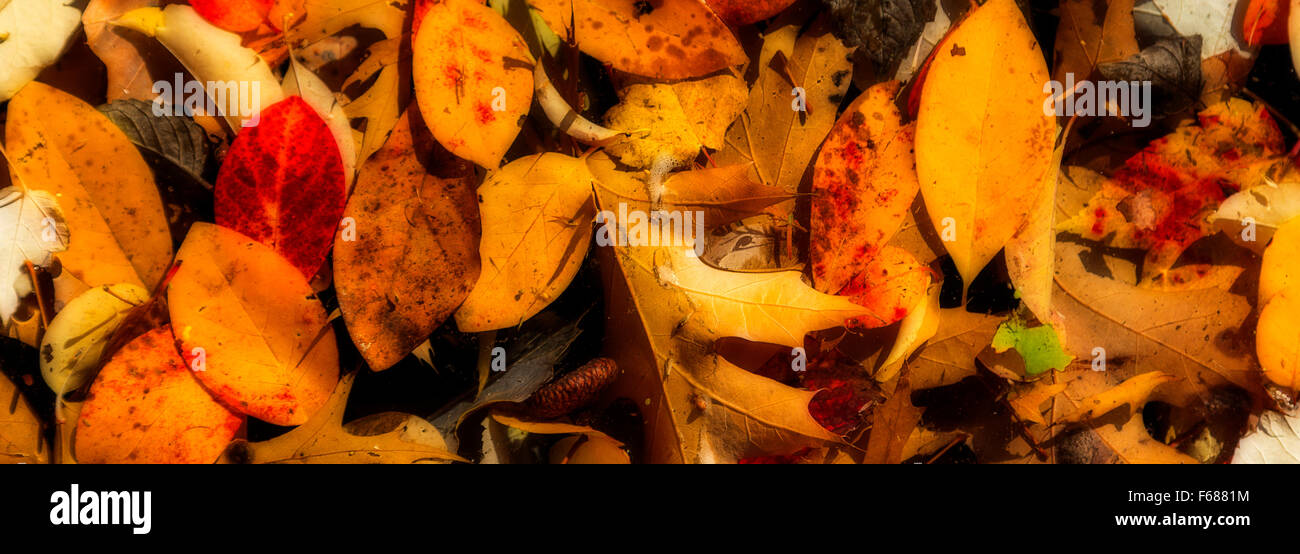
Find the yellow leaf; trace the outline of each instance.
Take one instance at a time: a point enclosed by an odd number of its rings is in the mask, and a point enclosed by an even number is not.
[[[632,137],[609,145],[605,150],[627,165],[640,168],[651,167],[662,155],[673,161],[674,166],[684,165],[695,159],[702,147],[716,150],[722,147],[724,135],[728,127],[743,110],[748,92],[742,80],[726,73],[705,78],[671,83],[634,83],[620,90],[620,103],[606,113],[606,123],[610,128],[626,130]]]
[[[461,332],[479,332],[515,326],[539,312],[567,288],[579,269],[592,236],[592,221],[595,215],[592,203],[592,177],[583,160],[553,153],[523,157],[490,174],[478,190],[482,231],[480,247],[481,272],[477,282],[454,317]]]
[[[7,146],[16,180],[31,189],[48,191],[58,197],[72,237],[67,250],[59,255],[64,270],[88,287],[124,283],[151,288],[156,284],[172,261],[172,241],[160,196],[150,169],[135,147],[115,125],[93,107],[72,96],[40,83],[29,84],[10,101],[6,130]],[[58,298],[66,303],[71,297]]]
[[[325,311],[306,280],[291,264],[266,246],[235,231],[211,224],[195,223],[178,252],[179,268],[169,285],[167,300],[176,338],[191,369],[208,390],[222,402],[243,413],[277,425],[298,425],[307,421],[325,403],[338,378],[338,355],[333,330],[328,324]]]
[[[618,70],[642,76],[664,79],[679,79],[700,76],[731,66],[742,64],[747,60],[743,49],[730,30],[701,0],[661,0],[652,3],[629,0],[528,0],[555,33],[562,37],[568,37],[571,29],[580,50]]]
[[[1102,416],[1123,405],[1129,405],[1132,410],[1139,412],[1142,405],[1151,395],[1156,388],[1164,384],[1178,380],[1177,376],[1157,371],[1140,374],[1126,380],[1112,388],[1079,401],[1077,411],[1058,421],[1067,422],[1079,422]]]
[[[418,104],[435,137],[451,152],[488,169],[496,169],[519,133],[524,117],[531,108],[533,88],[533,58],[522,38],[496,11],[472,0],[448,0],[429,5],[413,41],[413,76]]]
[[[791,193],[797,192],[809,164],[834,125],[839,106],[851,85],[852,63],[849,59],[851,50],[832,34],[824,21],[816,22],[801,36],[802,21],[786,21],[766,33],[758,65],[758,79],[751,90],[747,110],[727,134],[727,145],[715,158],[722,165],[753,163],[757,180],[764,184],[777,186]],[[805,111],[796,111],[794,107],[806,107]]]
[[[426,420],[413,415],[390,412],[373,415],[344,425],[342,419],[357,373],[351,373],[341,378],[324,406],[309,421],[285,434],[263,442],[235,441],[222,456],[220,462],[264,464],[282,463],[321,464],[349,464],[443,462],[465,460],[446,450],[446,445],[440,433]]]
[[[979,272],[1023,225],[1034,202],[1038,198],[1044,173],[1049,170],[1057,130],[1055,117],[1043,114],[1043,85],[1050,78],[1038,44],[1014,0],[992,0],[976,9],[946,39],[932,61],[923,87],[916,132],[917,170],[927,208],[935,227],[941,234],[967,288]]]
[[[1256,348],[1259,361],[1268,379],[1279,386],[1294,390],[1300,387],[1300,322],[1300,288],[1291,286],[1272,296],[1260,315],[1256,335]]]

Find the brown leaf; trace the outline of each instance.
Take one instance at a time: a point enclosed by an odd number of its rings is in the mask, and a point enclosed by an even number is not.
[[[479,236],[478,208],[474,192],[477,178],[472,164],[456,158],[432,141],[417,111],[413,107],[402,117],[387,144],[364,165],[344,215],[344,229],[336,235],[334,246],[334,280],[341,310],[352,338],[372,369],[381,371],[397,363],[432,333],[462,302],[479,276],[478,240]]]

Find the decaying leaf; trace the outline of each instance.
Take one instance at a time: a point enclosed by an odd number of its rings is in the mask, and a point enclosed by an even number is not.
[[[632,0],[528,0],[553,31],[562,37],[574,35],[580,50],[626,73],[661,79],[680,79],[705,75],[724,68],[744,63],[747,59],[740,44],[727,27],[702,0],[662,0],[654,3]]]
[[[364,167],[344,215],[343,229],[336,236],[334,250],[334,281],[343,315],[351,336],[372,369],[385,370],[410,353],[461,304],[478,278],[480,261],[476,250],[479,242],[478,208],[473,188],[478,182],[472,165],[453,156],[432,141],[416,109],[411,109],[399,122],[388,142]]]
[[[25,192],[16,186],[0,190],[0,236],[7,237],[0,252],[0,322],[7,326],[13,317],[22,298],[35,289],[25,264],[45,266],[50,264],[52,254],[65,251],[70,239],[65,217],[54,194],[41,190],[29,190]]]
[[[107,285],[89,289],[68,303],[51,322],[42,340],[40,362],[42,376],[49,387],[60,397],[67,391],[79,388],[92,376],[91,372],[99,367],[101,356],[111,336],[126,317],[129,311],[147,301],[148,291],[136,285],[125,284],[111,286]]]
[[[76,458],[81,463],[211,463],[217,458],[243,423],[243,418],[212,398],[194,377],[176,350],[170,326],[163,326],[139,337],[117,352],[99,373],[80,412],[75,440]]]
[[[161,80],[172,80],[177,73],[184,72],[181,64],[153,39],[136,31],[112,25],[111,22],[132,10],[144,7],[155,7],[161,4],[161,0],[91,0],[86,6],[82,19],[88,46],[106,67],[108,80],[106,93],[108,102],[125,99],[152,100],[155,96],[154,83]]]
[[[419,107],[437,140],[451,152],[488,169],[496,169],[520,131],[524,117],[531,107],[533,88],[533,58],[521,36],[497,12],[473,0],[445,0],[431,4],[424,12],[413,42],[413,75]]]
[[[1048,72],[1038,45],[1014,0],[992,0],[972,12],[944,41],[943,51],[935,53],[924,83],[916,130],[917,174],[932,224],[940,232],[966,286],[1024,224],[1038,196],[1043,174],[1048,171],[1056,136],[1056,119],[1043,113],[1042,84],[1048,81]]]
[[[1300,464],[1300,417],[1274,412],[1266,412],[1261,415],[1256,430],[1242,438],[1232,459],[1231,464]]]
[[[1139,50],[1133,18],[1133,0],[1063,0],[1060,6],[1061,17],[1056,37],[1053,78],[1060,82],[1065,82],[1067,74],[1073,73],[1078,80],[1085,80],[1100,63],[1123,60],[1137,54]]]
[[[160,196],[150,169],[132,143],[108,118],[77,98],[41,83],[32,83],[9,102],[6,147],[12,158],[11,172],[29,189],[47,191],[57,196],[72,238],[66,251],[59,255],[65,271],[87,287],[128,283],[148,288],[157,283],[172,260],[172,243]],[[74,294],[60,299],[66,303]]]
[[[629,138],[610,145],[605,151],[619,158],[622,163],[636,168],[649,168],[665,156],[675,166],[680,166],[694,159],[702,148],[717,150],[723,147],[726,130],[739,115],[744,107],[748,93],[743,81],[727,72],[711,76],[672,83],[635,82],[620,90],[620,104],[605,112],[606,126],[632,133]]]
[[[751,90],[747,110],[728,132],[726,146],[716,157],[719,164],[728,165],[753,163],[755,179],[762,184],[777,186],[789,193],[798,192],[800,184],[820,144],[831,131],[840,105],[851,84],[852,63],[849,58],[850,49],[831,34],[824,20],[816,22],[801,35],[802,22],[781,20],[765,34],[761,54],[756,62],[758,77]]]
[[[1200,100],[1203,84],[1201,62],[1198,56],[1202,42],[1201,36],[1190,36],[1162,40],[1123,60],[1098,64],[1099,73],[1108,80],[1150,82],[1154,91],[1153,102],[1160,107],[1161,113],[1177,113],[1192,107]]]
[[[822,0],[830,8],[830,14],[838,26],[839,34],[850,47],[860,47],[882,72],[891,70],[903,57],[907,49],[920,37],[925,23],[933,18],[936,4],[927,0]]]
[[[814,280],[818,289],[828,293],[837,293],[868,265],[902,225],[910,207],[919,190],[913,150],[913,127],[900,125],[900,112],[893,102],[902,85],[895,80],[872,87],[848,106],[823,146],[814,170],[813,191],[818,195],[813,202],[811,254]]]
[[[279,425],[301,425],[322,407],[338,380],[338,356],[334,333],[327,323],[326,313],[305,279],[288,261],[250,237],[220,226],[202,223],[194,224],[176,256],[180,267],[170,283],[167,297],[172,324],[186,361],[204,387],[224,404],[243,413]]]
[[[781,11],[794,3],[794,0],[706,0],[707,5],[727,24],[734,27],[753,23],[773,17]]]
[[[283,256],[308,279],[316,274],[327,256],[346,203],[345,177],[340,154],[330,130],[317,112],[298,96],[292,96],[263,110],[260,124],[241,133],[233,143],[214,185],[216,223],[256,239]]]

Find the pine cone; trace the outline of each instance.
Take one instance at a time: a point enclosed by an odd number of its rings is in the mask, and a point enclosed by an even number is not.
[[[523,405],[530,416],[539,419],[553,419],[567,415],[589,404],[604,388],[613,383],[619,373],[617,365],[611,358],[596,358],[577,369],[544,386],[533,394]]]

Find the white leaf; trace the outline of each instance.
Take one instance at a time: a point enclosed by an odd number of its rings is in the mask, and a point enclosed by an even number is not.
[[[1218,227],[1231,237],[1239,236],[1248,218],[1253,222],[1257,230],[1257,235],[1251,246],[1259,251],[1268,244],[1275,231],[1288,221],[1300,215],[1300,182],[1289,182],[1277,183],[1267,180],[1265,184],[1257,186],[1235,193],[1223,202],[1212,218]]]
[[[55,197],[46,191],[30,191],[26,193],[17,187],[11,187],[0,190],[0,238],[0,321],[7,325],[17,308],[21,298],[31,292],[32,285],[25,266],[25,261],[40,266],[49,265],[51,253],[65,251],[69,240],[69,233],[61,210]]]
[[[1265,412],[1261,416],[1256,430],[1241,439],[1232,459],[1231,464],[1300,464],[1300,416],[1290,416],[1275,412]]]
[[[46,67],[54,63],[61,55],[81,23],[81,9],[71,6],[77,2],[70,0],[0,0],[0,102],[7,101]]]
[[[1202,39],[1202,59],[1208,59],[1227,51],[1234,50],[1243,57],[1253,57],[1233,36],[1233,22],[1239,0],[1150,0],[1146,2],[1140,2],[1134,7],[1135,23],[1139,29],[1153,31],[1162,25],[1171,26],[1177,34],[1183,36],[1200,35]],[[1157,32],[1157,36],[1166,36]]]
[[[132,284],[119,284],[89,289],[72,300],[53,318],[42,340],[40,351],[40,364],[42,376],[49,387],[60,397],[66,391],[76,389],[83,385],[100,360],[101,355],[110,338],[132,309],[148,300],[149,292],[142,287]]]

